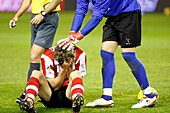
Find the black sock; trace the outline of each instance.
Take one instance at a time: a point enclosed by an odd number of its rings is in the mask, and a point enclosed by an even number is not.
[[[28,73],[27,80],[27,84],[29,80],[33,70],[37,70],[40,71],[40,63],[30,63],[30,67]],[[26,88],[24,92],[25,94],[26,90]]]

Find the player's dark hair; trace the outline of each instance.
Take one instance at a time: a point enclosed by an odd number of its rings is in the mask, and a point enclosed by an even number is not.
[[[59,65],[62,65],[64,63],[64,59],[67,63],[68,62],[72,59],[75,60],[75,50],[73,49],[69,50],[71,51],[65,50],[64,50],[57,45],[55,48],[53,58],[58,61]]]

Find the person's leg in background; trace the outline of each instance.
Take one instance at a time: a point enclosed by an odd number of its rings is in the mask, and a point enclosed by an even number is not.
[[[36,25],[31,25],[31,44],[30,61],[30,65],[27,76],[27,84],[28,82],[33,70],[40,70],[40,65],[41,55],[45,52],[46,48],[50,48],[52,46],[55,35],[59,22],[59,16],[57,12],[47,15],[44,19],[38,26]],[[25,98],[25,94],[26,90],[25,90],[20,97],[16,99],[16,102],[19,103]],[[35,17],[34,13],[31,18],[33,18]]]

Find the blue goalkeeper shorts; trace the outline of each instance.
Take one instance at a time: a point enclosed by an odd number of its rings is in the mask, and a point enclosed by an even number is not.
[[[54,12],[47,14],[45,18],[43,20],[39,25],[32,25],[31,23],[31,48],[33,44],[35,44],[41,47],[46,48],[50,48],[52,46],[55,35],[59,22],[59,14],[57,12]],[[37,14],[32,14],[31,19],[33,19],[36,15]]]

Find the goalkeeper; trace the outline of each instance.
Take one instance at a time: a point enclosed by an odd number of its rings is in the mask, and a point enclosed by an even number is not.
[[[38,94],[41,99],[42,103],[47,107],[52,108],[71,108],[72,106],[72,113],[77,113],[79,112],[81,107],[84,103],[83,94],[84,96],[84,88],[82,78],[86,73],[86,57],[85,52],[80,49],[76,47],[70,51],[64,50],[63,50],[57,46],[49,49],[44,52],[41,57],[43,75],[40,71],[36,70],[33,71],[26,88],[26,95],[24,101],[21,101],[20,105],[20,109],[27,112],[32,113],[36,113],[36,111],[34,105],[34,101],[37,95]]]
[[[69,34],[68,38],[60,40],[59,43],[61,48],[70,50],[73,46],[79,42],[82,38],[88,34],[99,24],[103,17],[108,17],[103,28],[103,34],[101,54],[103,65],[102,69],[103,85],[103,93],[100,99],[98,99],[93,102],[86,104],[87,107],[104,106],[113,106],[112,91],[112,87],[116,69],[115,62],[114,54],[119,44],[121,47],[122,56],[131,69],[133,74],[140,86],[143,91],[144,95],[143,99],[139,103],[132,106],[132,108],[141,108],[149,106],[156,102],[156,96],[152,92],[148,80],[144,65],[142,63],[136,56],[136,47],[141,45],[141,8],[138,0],[77,0],[77,6],[70,34]],[[93,12],[92,17],[87,24],[83,27],[81,31],[79,31],[82,25],[83,20],[87,12],[89,3],[93,8]]]

